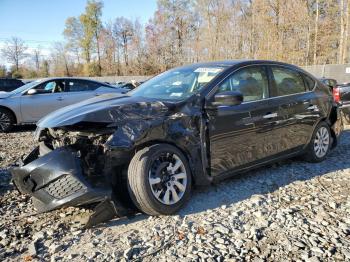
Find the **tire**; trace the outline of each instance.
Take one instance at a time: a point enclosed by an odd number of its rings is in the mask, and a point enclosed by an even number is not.
[[[16,121],[14,116],[12,112],[9,110],[4,108],[0,108],[0,132],[7,132],[11,131],[12,128]]]
[[[128,168],[128,188],[130,196],[136,207],[141,211],[149,215],[170,215],[176,213],[189,199],[191,191],[191,175],[189,165],[187,160],[180,150],[173,146],[166,144],[157,144],[140,150],[133,156]]]
[[[312,136],[312,138],[306,150],[305,158],[308,162],[319,163],[317,162],[322,162],[327,156],[331,148],[332,144],[332,137],[328,123],[322,122],[321,123],[317,125]]]

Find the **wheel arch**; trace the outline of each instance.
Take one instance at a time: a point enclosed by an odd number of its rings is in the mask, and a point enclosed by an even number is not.
[[[13,116],[15,120],[15,124],[19,123],[18,122],[18,121],[17,117],[15,113],[11,108],[4,106],[0,105],[0,109],[4,109],[10,112]]]
[[[196,173],[194,169],[195,169],[194,161],[189,151],[177,145],[174,141],[162,140],[151,140],[144,143],[138,145],[134,148],[132,157],[137,151],[138,151],[146,147],[149,147],[153,145],[160,144],[167,144],[173,146],[181,152],[185,157],[188,162],[190,171],[191,173],[191,177],[196,184],[196,179],[197,179],[195,175]]]
[[[331,148],[335,148],[337,146],[338,142],[338,138],[333,128],[332,128],[337,121],[342,121],[341,115],[337,115],[342,113],[338,110],[338,107],[333,106],[328,117],[324,120],[329,124],[331,134],[333,139],[332,146]],[[341,124],[342,126],[342,123]]]
[[[316,128],[320,123],[324,122],[328,124],[329,128],[332,138],[332,144],[331,148],[335,148],[337,145],[338,140],[336,135],[333,129],[332,128],[333,124],[337,121],[337,111],[335,107],[333,107],[329,115],[326,117],[321,118],[314,126],[312,134],[314,133]],[[309,142],[311,141],[312,135],[310,136]]]
[[[138,144],[131,149],[122,154],[124,159],[116,165],[112,165],[110,171],[112,175],[111,182],[112,180],[112,187],[114,188],[113,192],[114,196],[118,199],[125,205],[132,208],[136,209],[135,205],[130,197],[128,190],[125,191],[127,184],[127,172],[131,161],[137,152],[145,148],[158,144],[165,144],[170,145],[174,147],[182,153],[188,162],[191,178],[194,183],[196,183],[196,178],[194,174],[193,167],[193,162],[189,152],[186,150],[180,147],[174,142],[165,140],[158,139],[156,140],[151,140]]]

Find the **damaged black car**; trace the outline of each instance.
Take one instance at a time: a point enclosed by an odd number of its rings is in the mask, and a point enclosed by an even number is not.
[[[266,164],[299,155],[312,162],[319,162],[325,159],[330,150],[336,146],[342,129],[340,113],[328,88],[310,74],[295,66],[279,62],[246,60],[242,61],[233,60],[189,65],[173,69],[156,76],[125,95],[103,95],[56,111],[43,118],[37,125],[35,136],[38,146],[12,170],[13,181],[20,192],[31,195],[38,211],[43,212],[63,207],[97,203],[90,225],[127,214],[133,208],[150,215],[174,214],[186,203],[194,185],[205,185]]]

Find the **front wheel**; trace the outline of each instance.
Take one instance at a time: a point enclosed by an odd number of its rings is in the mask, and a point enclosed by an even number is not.
[[[330,151],[332,140],[330,129],[327,123],[323,122],[316,127],[313,135],[309,145],[308,146],[306,154],[306,159],[310,162],[320,162],[324,160]]]
[[[8,110],[4,108],[0,108],[0,132],[7,132],[11,131],[12,128],[15,123],[15,118],[11,111]]]
[[[191,187],[191,174],[187,159],[182,152],[175,147],[167,144],[157,144],[138,151],[134,156],[129,165],[128,172],[128,188],[131,198],[138,209],[143,212],[150,215],[168,215],[173,214],[179,210],[187,201],[190,195]]]

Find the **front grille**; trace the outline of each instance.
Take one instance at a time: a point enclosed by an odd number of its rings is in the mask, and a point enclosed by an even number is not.
[[[81,190],[84,186],[76,179],[73,176],[69,175],[64,175],[58,179],[48,185],[45,189],[45,191],[55,198],[57,199],[61,199],[73,194]]]

